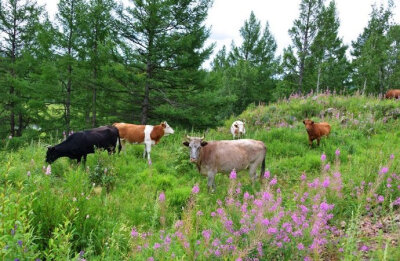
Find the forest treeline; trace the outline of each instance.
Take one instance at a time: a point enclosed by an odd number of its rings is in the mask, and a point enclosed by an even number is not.
[[[234,42],[229,46],[216,51],[214,45],[205,45],[210,35],[210,28],[205,25],[208,11],[212,4],[212,0],[130,0],[126,6],[115,0],[60,0],[55,18],[51,20],[45,9],[34,0],[0,0],[0,138],[37,135],[37,131],[62,133],[94,127],[119,121],[147,124],[153,124],[165,119],[174,127],[203,129],[216,126],[229,116],[240,114],[249,104],[268,103],[291,94],[326,91],[341,93],[351,93],[357,91],[367,94],[381,94],[390,88],[400,88],[400,25],[393,21],[394,4],[390,0],[387,6],[372,6],[368,24],[350,46],[346,46],[338,35],[340,25],[335,1],[302,0],[299,9],[299,14],[288,33],[293,41],[281,54],[277,54],[277,44],[267,22],[263,25],[252,12],[239,31],[243,42],[239,46]],[[204,66],[214,51],[216,53],[209,67]]]

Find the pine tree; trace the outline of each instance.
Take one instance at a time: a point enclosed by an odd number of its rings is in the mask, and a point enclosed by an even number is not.
[[[133,7],[119,8],[119,25],[122,36],[126,39],[133,51],[132,61],[128,61],[145,77],[142,95],[141,123],[146,124],[150,118],[157,114],[165,115],[173,110],[164,111],[159,105],[165,103],[172,107],[174,111],[178,111],[197,89],[201,87],[204,76],[198,69],[211,53],[212,47],[204,47],[205,42],[209,35],[209,30],[203,25],[211,0],[171,0],[167,1],[155,0],[132,0]],[[190,102],[185,106],[191,106]]]
[[[292,38],[293,46],[296,50],[297,57],[298,63],[298,92],[304,91],[303,83],[304,75],[308,69],[306,66],[306,60],[310,57],[311,53],[310,48],[318,31],[318,17],[320,13],[323,6],[323,0],[302,0],[300,4],[300,13],[299,18],[294,21],[293,27],[289,30],[289,34]]]
[[[340,24],[336,12],[336,5],[334,1],[331,1],[327,7],[323,7],[317,21],[318,31],[313,43],[310,48],[311,52],[311,56],[308,59],[310,64],[307,74],[305,81],[309,83],[308,86],[316,86],[317,94],[321,87],[327,89],[339,91],[348,82],[350,70],[350,65],[346,57],[347,46],[344,45],[342,40],[338,36],[338,32]]]
[[[249,19],[245,21],[243,26],[240,31],[243,41],[241,46],[236,46],[232,42],[232,50],[228,57],[230,67],[227,71],[225,87],[228,92],[236,95],[237,100],[234,106],[234,113],[239,113],[245,109],[250,103],[257,102],[267,102],[271,100],[271,95],[272,91],[275,87],[276,83],[273,77],[277,74],[278,66],[278,62],[275,54],[277,46],[274,38],[270,32],[268,22],[262,31],[260,22],[258,21],[253,12],[251,12]]]
[[[352,63],[354,73],[353,80],[355,84],[361,88],[363,93],[383,93],[387,78],[386,66],[388,65],[388,54],[390,47],[390,42],[387,36],[390,26],[390,21],[392,14],[392,4],[390,4],[386,10],[382,5],[379,9],[374,6],[370,15],[370,19],[367,26],[364,30],[362,34],[358,37],[356,41],[352,42],[353,49],[352,54],[355,58]]]
[[[79,82],[77,78],[79,74],[78,63],[79,54],[83,51],[81,47],[83,46],[82,37],[83,26],[85,17],[83,16],[85,7],[84,0],[60,0],[58,7],[58,11],[57,18],[61,26],[57,41],[58,45],[57,47],[61,52],[58,60],[59,76],[63,93],[61,102],[64,108],[64,119],[66,131],[69,132],[71,128],[71,113],[72,93],[79,87]]]
[[[27,126],[29,121],[26,114],[27,109],[24,105],[27,100],[23,94],[25,89],[28,85],[26,79],[29,63],[26,62],[24,53],[27,49],[35,40],[35,28],[39,22],[39,17],[43,11],[43,8],[37,5],[36,1],[24,0],[0,0],[0,52],[2,73],[3,79],[0,81],[2,93],[1,103],[4,104],[9,116],[10,135],[15,136],[21,136],[23,129]]]

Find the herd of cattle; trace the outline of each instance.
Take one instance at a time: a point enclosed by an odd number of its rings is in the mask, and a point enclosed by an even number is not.
[[[234,169],[237,171],[249,169],[250,178],[254,181],[256,178],[256,170],[261,165],[260,179],[265,170],[266,145],[261,141],[249,139],[241,139],[246,132],[244,122],[239,120],[232,123],[230,130],[234,140],[205,141],[203,137],[194,137],[186,136],[186,140],[182,144],[190,148],[190,161],[196,164],[198,171],[208,177],[208,186],[209,190],[214,191],[216,187],[214,181],[216,173],[229,173]],[[157,144],[162,137],[175,133],[165,120],[158,125],[139,125],[123,123],[115,123],[111,126],[104,126],[74,133],[61,143],[47,148],[46,161],[50,164],[61,157],[68,157],[72,159],[76,159],[78,163],[83,159],[86,161],[87,154],[94,153],[95,148],[104,149],[113,154],[118,146],[118,153],[122,148],[122,143],[145,144],[143,158],[147,157],[147,161],[151,162],[150,154],[151,150],[151,146]],[[314,123],[314,121],[307,119],[303,121],[307,132],[310,146],[312,146],[313,141],[316,139],[319,146],[321,137],[330,135],[331,127],[327,122]],[[386,93],[385,98],[400,98],[400,90],[390,90]]]

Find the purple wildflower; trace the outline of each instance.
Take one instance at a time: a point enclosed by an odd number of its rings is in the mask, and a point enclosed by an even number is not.
[[[270,176],[270,172],[268,169],[264,174],[264,178],[268,179]]]
[[[203,214],[204,213],[200,210],[195,214],[198,216],[202,216]]]
[[[154,261],[154,258],[152,257],[150,257],[146,260],[149,261]]]
[[[379,195],[377,199],[379,203],[384,201],[384,197],[381,195]]]
[[[276,175],[270,182],[269,184],[272,186],[276,184],[277,184],[277,180]]]
[[[325,161],[326,159],[326,155],[323,153],[321,156],[321,161]]]
[[[323,181],[323,185],[322,183],[323,187],[327,188],[328,186],[329,188],[330,182],[329,177],[328,177]]]
[[[200,190],[198,185],[197,183],[194,187],[193,185],[192,192],[194,194],[198,194]]]
[[[136,227],[132,228],[131,232],[131,236],[134,238],[136,238],[139,234],[136,230],[135,228]]]
[[[340,155],[340,151],[339,148],[335,151],[335,155],[338,156]]]
[[[235,169],[233,169],[230,174],[230,177],[228,178],[232,179],[236,179],[237,175]]]
[[[306,175],[304,171],[301,176],[301,179],[302,181],[306,180]]]
[[[391,154],[390,157],[391,160],[394,159],[394,154]]]
[[[165,193],[163,192],[161,192],[159,196],[159,202],[164,202],[165,200]]]
[[[365,245],[363,245],[360,247],[360,251],[361,251],[365,252],[369,250],[369,247]]]
[[[330,164],[329,163],[325,165],[324,169],[327,171],[330,169]]]
[[[20,240],[17,241],[17,242],[20,247],[22,247],[23,242]]]
[[[203,230],[202,232],[202,236],[207,240],[209,240],[211,236],[211,230]]]
[[[380,170],[379,174],[386,174],[388,171],[389,170],[388,167],[384,167]]]
[[[298,250],[303,250],[304,249],[304,245],[301,243],[300,242],[297,246]]]

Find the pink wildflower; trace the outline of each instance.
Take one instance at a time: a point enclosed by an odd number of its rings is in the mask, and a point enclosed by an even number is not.
[[[277,179],[275,176],[270,182],[269,184],[272,186],[276,184],[277,184]]]
[[[236,171],[234,170],[236,169],[233,169],[230,174],[230,177],[228,178],[232,179],[236,179],[237,175]]]
[[[377,199],[379,203],[384,201],[384,197],[381,195],[379,195]]]
[[[165,193],[163,192],[161,192],[159,196],[159,202],[164,202],[165,200]]]
[[[326,159],[326,155],[323,153],[321,156],[321,161],[325,161]]]
[[[192,193],[194,194],[198,194],[200,189],[199,188],[198,184],[196,184],[192,189]]]
[[[134,227],[133,229],[132,227],[131,236],[134,238],[136,238],[139,234]]]
[[[339,148],[335,151],[335,155],[338,156],[340,155],[340,151]]]
[[[380,170],[379,174],[386,174],[388,171],[389,170],[388,167],[384,167]]]
[[[268,179],[270,176],[270,172],[268,169],[264,174],[264,178]]]
[[[297,246],[298,250],[303,250],[304,249],[304,245],[301,243],[300,242]]]

